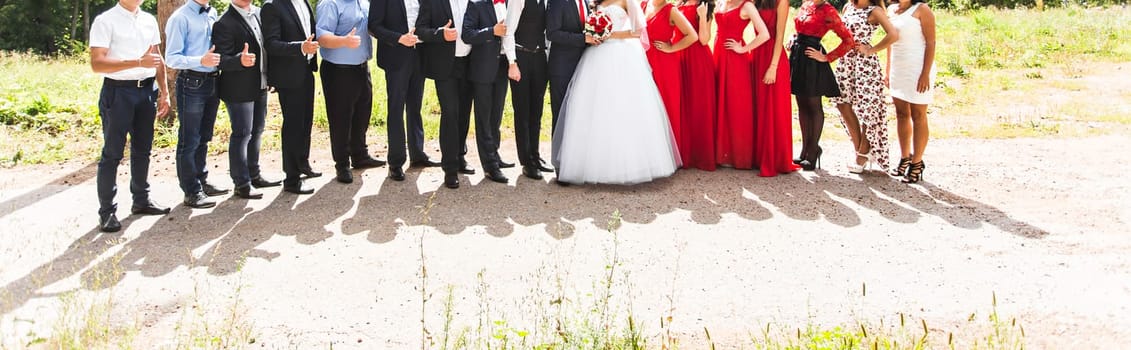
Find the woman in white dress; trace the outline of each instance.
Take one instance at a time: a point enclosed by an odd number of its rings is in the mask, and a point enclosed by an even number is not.
[[[929,136],[927,109],[933,98],[932,84],[935,47],[935,20],[933,14],[927,5],[920,0],[901,0],[889,7],[890,22],[899,32],[898,40],[889,48],[888,73],[890,89],[896,110],[898,135],[901,152],[900,162],[892,172],[892,176],[903,177],[904,183],[915,183],[920,181],[925,167],[922,158]]]
[[[645,54],[645,23],[641,8],[633,3],[626,7],[625,0],[604,0],[595,9],[607,13],[613,23],[611,36],[598,45],[587,49],[580,60],[563,103],[562,110],[553,140],[553,162],[558,171],[557,181],[565,186],[572,183],[637,184],[672,175],[681,163],[667,115]]]

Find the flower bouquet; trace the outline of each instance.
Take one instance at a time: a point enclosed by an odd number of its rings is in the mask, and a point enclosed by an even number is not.
[[[608,14],[598,9],[594,8],[589,13],[586,19],[584,29],[584,33],[598,40],[605,40],[612,34],[612,21]]]

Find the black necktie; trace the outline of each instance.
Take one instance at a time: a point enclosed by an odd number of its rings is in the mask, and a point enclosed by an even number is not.
[[[209,13],[211,9],[211,7],[201,7],[198,14],[202,14]]]

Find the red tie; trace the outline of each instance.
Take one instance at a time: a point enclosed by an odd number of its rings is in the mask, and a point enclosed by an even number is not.
[[[577,0],[579,9],[579,17],[582,23],[585,23],[587,19],[586,17],[584,1],[586,0]]]

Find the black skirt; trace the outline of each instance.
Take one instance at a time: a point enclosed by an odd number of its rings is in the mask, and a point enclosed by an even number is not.
[[[822,53],[826,53],[820,42],[820,38],[798,34],[790,50],[791,80],[791,91],[793,95],[810,97],[814,96],[839,97],[841,93],[835,76],[829,63],[815,60],[805,55],[805,50],[810,47],[816,48]]]

